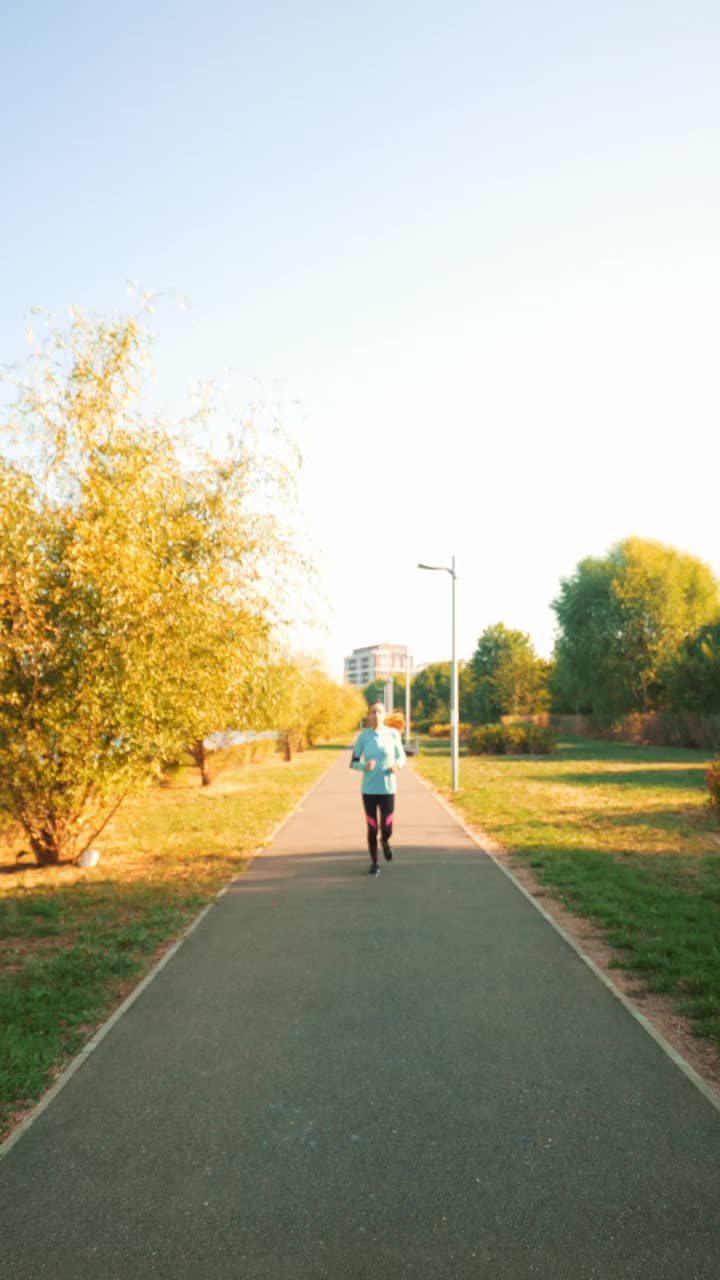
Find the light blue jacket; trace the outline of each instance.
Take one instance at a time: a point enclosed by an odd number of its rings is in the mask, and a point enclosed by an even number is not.
[[[377,729],[366,728],[359,735],[354,746],[351,767],[363,771],[362,793],[372,795],[396,793],[396,775],[390,771],[393,764],[399,768],[405,764],[406,758],[399,731],[384,725]],[[369,771],[365,770],[365,764],[371,760],[375,761],[375,767]]]

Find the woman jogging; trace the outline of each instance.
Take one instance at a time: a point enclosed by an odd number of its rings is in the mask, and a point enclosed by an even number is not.
[[[350,768],[363,771],[362,796],[367,826],[367,838],[371,861],[370,875],[379,875],[378,856],[378,816],[379,812],[381,842],[385,859],[389,862],[393,856],[389,841],[392,834],[397,772],[406,760],[399,731],[384,724],[384,706],[382,702],[374,702],[368,709],[369,727],[360,733],[355,744]]]

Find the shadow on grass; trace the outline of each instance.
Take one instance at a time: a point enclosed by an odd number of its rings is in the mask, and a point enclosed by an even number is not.
[[[32,872],[36,872],[42,869],[39,864],[32,860],[19,860],[0,865],[0,875],[21,874]],[[61,859],[57,863],[53,864],[51,869],[57,868],[76,866],[75,859],[70,858],[68,859]]]
[[[709,806],[701,809],[694,805],[679,806],[677,808],[630,810],[618,813],[609,813],[605,810],[587,811],[587,823],[592,824],[595,819],[604,827],[609,828],[637,827],[666,829],[676,831],[692,826],[694,833],[699,829],[706,831],[709,837],[720,837],[720,823],[714,816]],[[709,843],[714,844],[714,838]]]
[[[421,742],[420,755],[433,758],[438,757],[445,757],[450,758],[450,744],[448,739],[433,740],[424,740]],[[459,755],[462,757],[470,755],[466,744],[460,742],[459,749]]]
[[[567,830],[566,819],[560,814],[555,822],[523,821],[519,830],[517,813],[511,813],[504,818],[495,816],[491,835],[500,843],[521,856],[527,856],[541,849],[549,855],[562,858],[589,855],[610,859],[636,856],[643,859],[667,858],[672,859],[688,858],[700,860],[720,854],[720,823],[709,808],[679,805],[676,809],[631,810],[611,813],[605,808],[583,810],[582,822],[571,821],[572,831],[586,837],[581,847],[571,837],[561,840],[554,838],[555,829]],[[707,843],[702,851],[680,851],[676,848],[662,848],[664,832],[673,842],[687,834],[696,845],[699,838],[706,837]],[[656,847],[647,848],[637,847],[638,837],[630,832],[650,832]],[[608,837],[604,842],[587,839],[595,826]],[[617,843],[613,839],[612,832],[617,832]]]
[[[666,770],[657,766],[684,765],[689,773],[699,773],[707,768],[712,758],[712,752],[690,748],[648,747],[635,744],[598,740],[564,738],[558,741],[557,750],[550,755],[512,754],[493,754],[471,755],[466,744],[460,743],[460,756],[497,765],[525,762],[541,765],[553,765],[574,762],[595,761],[600,765],[624,764],[635,767],[644,764],[656,767],[648,770],[648,775],[657,773],[658,785],[669,785]],[[616,772],[591,774],[563,775],[561,780],[620,781],[632,782],[644,775],[634,768],[626,774]],[[448,739],[422,739],[421,755],[430,758],[450,758],[450,744]]]
[[[582,772],[576,773],[560,772],[543,774],[543,780],[581,786],[599,785],[611,787],[626,786],[672,789],[703,788],[705,784],[705,764],[688,764],[682,769],[645,769],[639,768],[626,771],[608,769],[598,772]]]
[[[595,760],[609,763],[614,762],[632,765],[640,763],[655,764],[678,764],[687,763],[689,767],[708,763],[712,756],[711,752],[697,749],[674,747],[652,747],[629,743],[600,740],[563,738],[558,741],[558,752],[554,758],[571,761]]]

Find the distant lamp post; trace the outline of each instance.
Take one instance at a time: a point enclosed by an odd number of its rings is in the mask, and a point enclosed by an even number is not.
[[[450,710],[451,730],[451,750],[452,790],[457,791],[459,787],[459,716],[458,675],[456,655],[456,585],[455,556],[451,561],[451,567],[422,564],[417,565],[418,569],[434,571],[444,571],[450,573],[452,580],[452,652],[451,675],[451,706]]]

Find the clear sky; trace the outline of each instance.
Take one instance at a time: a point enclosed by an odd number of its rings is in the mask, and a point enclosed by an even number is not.
[[[570,0],[309,2],[127,0],[120,6],[41,0],[32,6],[5,6],[0,44],[2,281],[0,289],[0,361],[23,355],[26,313],[38,303],[61,315],[72,301],[104,314],[128,307],[126,280],[185,294],[189,311],[162,305],[156,316],[158,395],[173,408],[196,378],[224,379],[239,401],[259,393],[287,403],[287,422],[305,457],[301,489],[308,533],[322,574],[325,630],[302,640],[323,652],[338,678],[344,653],[383,640],[409,644],[418,662],[450,657],[450,582],[446,575],[420,573],[416,562],[458,563],[459,656],[469,657],[484,626],[499,621],[527,632],[546,657],[554,642],[551,599],[579,561],[634,533],[698,554],[720,577],[718,324],[720,296],[720,8],[710,0]]]

